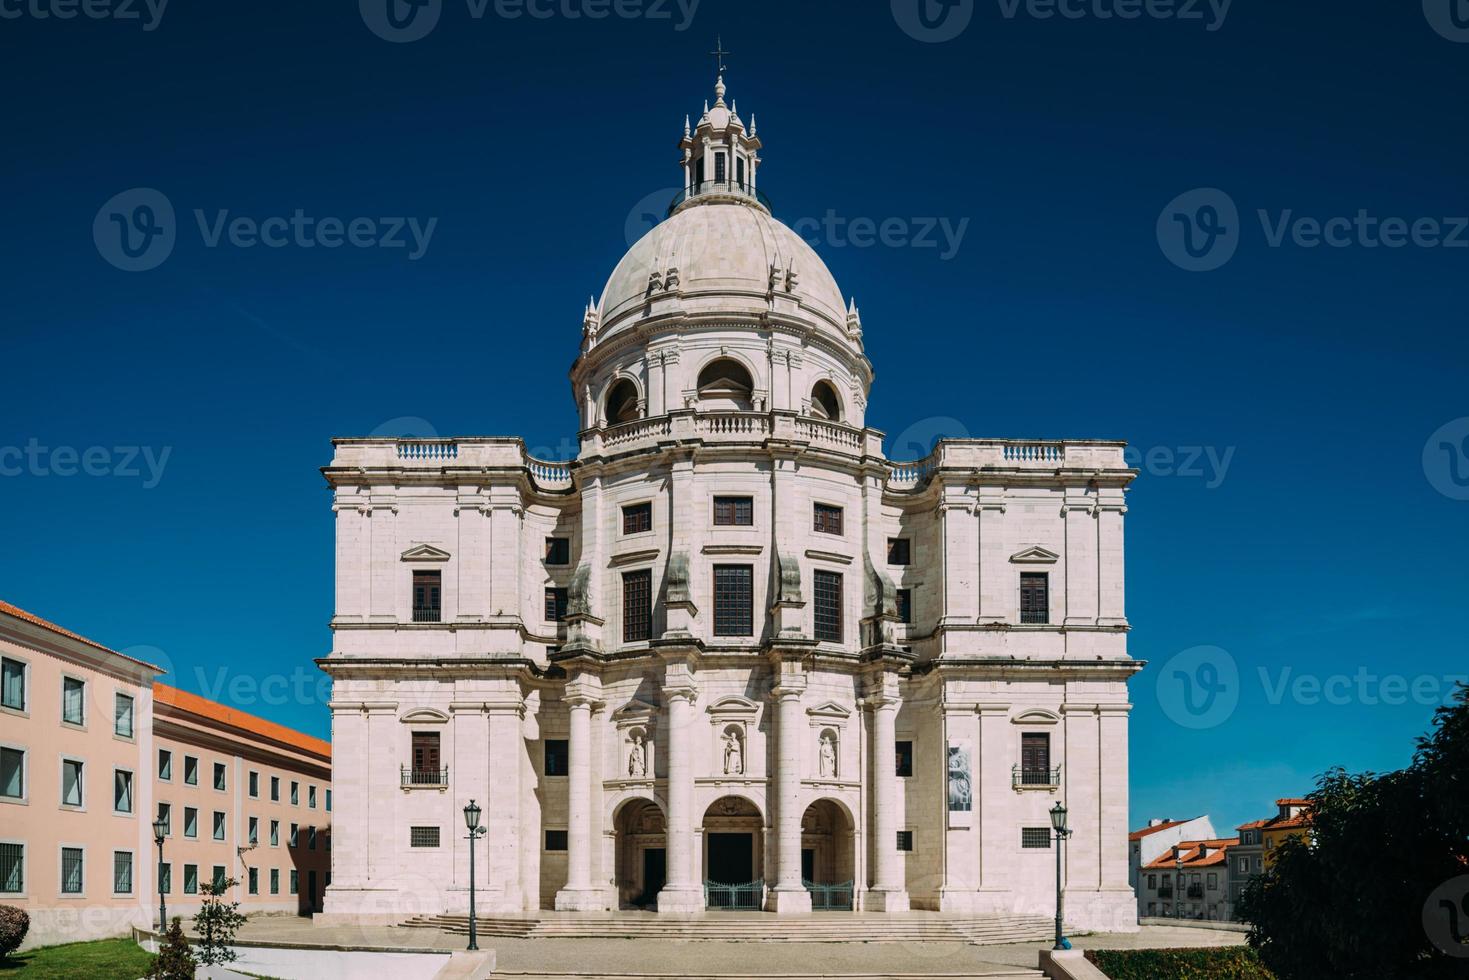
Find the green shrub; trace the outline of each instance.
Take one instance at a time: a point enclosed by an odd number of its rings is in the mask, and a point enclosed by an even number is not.
[[[1086,950],[1086,958],[1113,980],[1274,980],[1273,976],[1261,963],[1255,951],[1244,946],[1189,949],[1127,950]]]
[[[158,980],[193,980],[196,973],[196,963],[181,928],[181,919],[175,916],[172,921],[152,967],[146,977]]]
[[[27,934],[29,926],[29,916],[25,911],[14,906],[0,905],[0,960],[4,959],[19,946]]]

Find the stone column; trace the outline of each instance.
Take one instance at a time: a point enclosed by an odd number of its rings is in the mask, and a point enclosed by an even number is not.
[[[777,707],[777,763],[774,798],[776,814],[777,858],[777,883],[767,894],[767,910],[781,914],[808,914],[811,910],[810,896],[801,881],[801,826],[804,809],[802,803],[800,738],[809,730],[801,717],[801,700],[806,685],[799,663],[782,663],[779,684],[771,693]]]
[[[592,764],[591,716],[594,699],[585,693],[573,693],[569,690],[565,702],[569,709],[568,784],[568,876],[566,884],[556,895],[554,905],[557,910],[580,911],[602,910],[606,905],[601,889],[593,887],[591,880]]]
[[[873,695],[870,701],[873,713],[872,786],[872,831],[874,866],[872,888],[868,891],[865,909],[873,911],[901,912],[910,910],[905,871],[897,846],[896,835],[901,823],[898,809],[895,746],[895,720],[899,705],[897,677],[885,673],[872,679]]]
[[[694,779],[691,739],[694,722],[694,703],[698,693],[685,664],[670,664],[663,692],[668,714],[667,751],[667,881],[657,897],[659,914],[685,914],[703,911],[705,904],[697,855],[694,851],[694,825],[698,820],[693,801]]]
[[[499,891],[500,897],[495,904],[497,910],[518,911],[524,907],[520,855],[522,848],[536,844],[534,833],[527,837],[522,826],[521,800],[521,766],[526,754],[522,733],[524,702],[517,685],[486,705],[488,724],[488,764],[489,786],[485,808],[487,823],[493,830],[495,845],[490,848],[485,863],[491,887]],[[476,857],[486,857],[483,851]]]

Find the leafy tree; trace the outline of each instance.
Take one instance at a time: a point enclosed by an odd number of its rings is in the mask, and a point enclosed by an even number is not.
[[[195,980],[196,963],[182,930],[180,917],[173,917],[164,941],[154,962],[147,975],[151,980]]]
[[[30,922],[28,913],[18,907],[7,905],[0,905],[0,961],[4,961],[8,955],[19,947],[27,934]]]
[[[1388,774],[1349,774],[1338,767],[1322,776],[1310,798],[1310,836],[1285,840],[1276,851],[1272,868],[1249,884],[1241,900],[1241,916],[1255,924],[1248,939],[1268,968],[1284,980],[1338,977],[1350,980],[1444,980],[1469,976],[1469,961],[1452,945],[1469,931],[1469,871],[1469,686],[1455,691],[1454,703],[1436,711],[1433,732],[1420,739],[1411,766]],[[1453,924],[1431,934],[1427,919],[1432,915],[1453,917]],[[1463,913],[1441,902],[1447,885],[1454,905],[1464,904]]]
[[[238,883],[236,879],[227,878],[217,882],[212,881],[200,887],[205,897],[199,913],[195,916],[195,928],[199,935],[198,958],[203,964],[214,965],[232,962],[238,957],[232,948],[236,932],[247,921],[247,917],[239,911],[239,902],[225,902],[224,897],[229,889]]]

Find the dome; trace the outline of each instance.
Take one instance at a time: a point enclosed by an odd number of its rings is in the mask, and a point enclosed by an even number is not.
[[[795,232],[754,204],[734,201],[692,201],[635,243],[612,272],[597,308],[605,331],[615,330],[624,316],[644,308],[652,275],[662,278],[675,268],[686,307],[693,313],[708,304],[708,310],[762,313],[770,308],[767,300],[775,268],[780,272],[778,288],[844,336],[847,315],[840,288],[824,262]]]

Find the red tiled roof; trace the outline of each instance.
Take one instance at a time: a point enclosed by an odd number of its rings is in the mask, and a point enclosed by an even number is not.
[[[1247,830],[1260,829],[1270,822],[1270,818],[1266,818],[1241,825],[1235,829],[1242,831]]]
[[[1129,841],[1138,841],[1152,834],[1173,828],[1200,818],[1196,817],[1185,820],[1169,820],[1156,825],[1129,833]]]
[[[1275,801],[1277,806],[1305,806],[1309,805],[1309,800],[1302,798],[1282,798]]]
[[[1227,849],[1239,844],[1239,838],[1183,841],[1147,865],[1147,869],[1162,870],[1176,868],[1178,864],[1178,854],[1182,854],[1184,868],[1197,868],[1223,864],[1227,859]]]
[[[194,694],[160,683],[153,686],[155,703],[170,705],[187,712],[315,754],[331,758],[330,743],[237,709],[228,707]]]
[[[1295,829],[1307,827],[1311,824],[1308,816],[1304,814],[1300,814],[1290,818],[1280,819],[1269,822],[1265,829],[1276,830]]]
[[[101,651],[153,669],[161,674],[163,669],[158,666],[109,648],[0,599],[0,613],[4,613]]]

